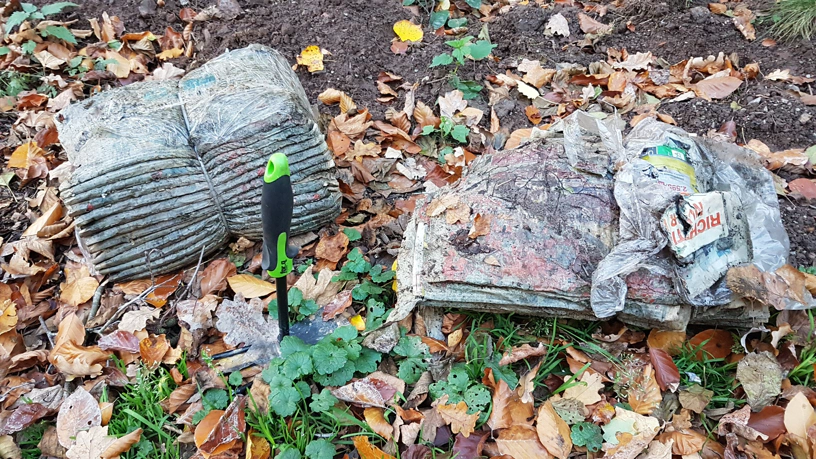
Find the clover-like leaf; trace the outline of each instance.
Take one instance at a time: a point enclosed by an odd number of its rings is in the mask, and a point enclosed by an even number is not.
[[[330,343],[322,342],[314,346],[312,350],[312,354],[314,366],[319,374],[324,375],[334,372],[344,367],[348,361],[346,350],[335,346]]]
[[[325,439],[314,439],[305,447],[305,454],[308,459],[331,459],[334,457],[336,450],[334,445],[329,441]]]
[[[338,400],[331,392],[330,390],[324,388],[320,393],[311,395],[312,400],[309,405],[309,408],[313,411],[317,413],[321,413],[329,411],[337,402]]]
[[[282,374],[293,380],[301,376],[310,374],[314,371],[313,366],[312,359],[309,353],[305,351],[300,351],[288,356],[281,367]]]

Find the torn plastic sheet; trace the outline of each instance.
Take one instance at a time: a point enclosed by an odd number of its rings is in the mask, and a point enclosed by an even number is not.
[[[646,120],[624,142],[616,142],[615,120],[598,120],[580,112],[562,123],[564,139],[549,131],[547,137],[516,149],[478,157],[460,181],[419,202],[405,233],[397,268],[398,303],[388,320],[401,320],[416,307],[443,307],[589,319],[614,315],[627,323],[681,329],[688,323],[717,323],[727,318],[729,323],[749,325],[768,318],[768,308],[758,302],[734,298],[722,275],[692,303],[679,280],[685,269],[669,248],[659,220],[680,194],[668,195],[666,186],[653,179],[654,165],[638,157],[644,148],[665,145],[666,133],[689,147],[689,163],[694,165],[696,188],[731,193],[746,215],[747,226],[734,230],[750,236],[751,257],[757,269],[772,270],[784,264],[788,240],[780,219],[771,178],[754,155],[739,146],[692,138],[682,130]],[[443,212],[427,212],[432,201],[454,197],[471,208],[470,221],[448,224]],[[473,239],[467,236],[477,214],[490,217],[488,234]],[[593,301],[600,292],[602,303],[611,307],[599,312]],[[570,150],[571,140],[580,137],[582,147]],[[616,164],[621,167],[616,176],[610,172]],[[581,116],[582,126],[569,125]],[[619,208],[621,200],[628,208]]]

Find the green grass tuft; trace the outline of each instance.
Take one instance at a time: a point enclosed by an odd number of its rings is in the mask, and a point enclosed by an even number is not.
[[[774,23],[771,29],[774,35],[780,38],[787,40],[798,38],[811,39],[816,33],[816,0],[782,0],[775,4],[771,11],[771,16]]]

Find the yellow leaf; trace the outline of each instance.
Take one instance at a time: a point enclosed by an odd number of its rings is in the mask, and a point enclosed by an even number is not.
[[[306,66],[308,71],[312,73],[324,70],[323,59],[323,52],[317,45],[311,45],[302,50],[301,54],[296,57],[298,65]]]
[[[7,165],[10,168],[23,168],[27,169],[31,163],[30,159],[44,154],[44,151],[38,147],[36,142],[32,141],[18,146],[12,154]]]
[[[393,436],[393,428],[389,422],[384,418],[384,408],[371,407],[369,408],[365,408],[364,415],[366,421],[373,431],[387,440],[390,440]]]
[[[78,306],[92,298],[99,284],[95,278],[91,277],[87,266],[82,265],[78,268],[65,267],[66,282],[60,284],[61,293],[60,294],[60,300],[72,306]]]
[[[227,279],[231,289],[236,293],[240,293],[246,298],[255,298],[265,296],[276,291],[276,287],[272,283],[264,281],[248,274],[238,274]]]
[[[0,335],[14,329],[16,327],[18,320],[15,303],[8,299],[0,301]]]
[[[555,411],[550,400],[541,405],[538,412],[536,430],[540,441],[550,454],[561,459],[566,459],[569,455],[573,446],[570,434],[570,428],[567,424]]]
[[[131,64],[129,60],[117,52],[116,51],[108,50],[105,56],[106,60],[111,60],[116,62],[107,63],[106,70],[111,72],[118,78],[127,78],[130,73]]]
[[[163,51],[156,56],[158,59],[163,61],[171,59],[176,58],[183,54],[183,50],[180,48],[172,48]]]
[[[479,417],[479,412],[472,414],[467,413],[468,409],[467,405],[463,400],[455,405],[442,404],[436,407],[438,412],[446,423],[450,423],[451,430],[454,434],[461,433],[466,438],[474,431],[476,423]]]
[[[365,329],[365,322],[363,318],[362,318],[360,314],[358,314],[353,317],[349,319],[350,324],[354,326],[358,331],[364,331]]]
[[[577,384],[565,390],[563,394],[563,398],[567,399],[571,398],[579,401],[586,405],[591,405],[602,400],[598,392],[603,388],[600,374],[596,373],[590,373],[585,371]]]
[[[421,42],[423,36],[422,27],[407,20],[401,20],[394,24],[393,29],[401,41]]]
[[[375,446],[371,444],[367,436],[361,436],[355,436],[353,439],[354,444],[358,452],[361,459],[396,459],[394,456],[387,454]]]

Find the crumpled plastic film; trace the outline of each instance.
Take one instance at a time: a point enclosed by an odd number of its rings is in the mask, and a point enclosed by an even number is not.
[[[263,169],[271,153],[282,152],[289,158],[295,200],[292,234],[299,234],[321,226],[333,219],[340,211],[340,196],[332,159],[300,83],[286,60],[277,52],[260,44],[226,53],[187,74],[180,81],[142,82],[107,91],[65,109],[57,116],[60,139],[74,168],[70,179],[61,185],[61,195],[77,225],[77,234],[96,271],[120,280],[178,270],[195,262],[202,249],[209,254],[225,244],[232,235],[257,240],[262,236],[260,201]],[[151,267],[145,263],[149,251]]]
[[[595,315],[600,318],[610,317],[624,310],[627,286],[623,279],[627,275],[643,268],[656,274],[675,273],[678,267],[674,259],[663,250],[667,243],[666,234],[661,231],[659,221],[664,211],[679,195],[657,177],[654,166],[639,157],[644,148],[655,147],[679,140],[688,146],[688,161],[694,169],[695,192],[732,191],[740,198],[749,225],[754,264],[763,271],[771,271],[785,264],[788,251],[788,238],[781,221],[771,176],[762,166],[754,153],[734,145],[691,136],[681,129],[650,118],[640,122],[626,138],[623,163],[615,175],[615,199],[620,209],[619,242],[599,264],[593,275],[590,301]],[[730,303],[731,296],[723,281],[719,281],[707,292],[691,299],[678,287],[678,293],[688,303],[697,306],[715,306]]]

